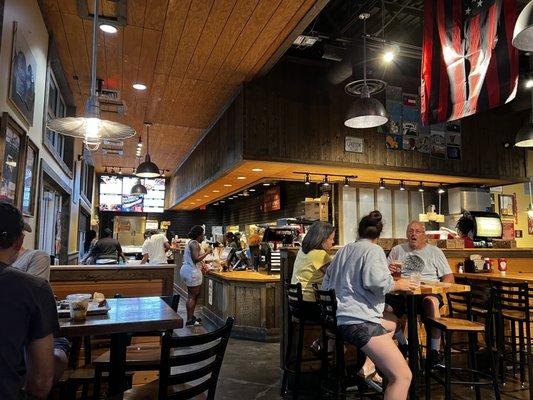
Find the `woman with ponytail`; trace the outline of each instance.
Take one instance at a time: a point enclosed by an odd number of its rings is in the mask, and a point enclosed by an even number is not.
[[[397,321],[393,314],[385,311],[385,295],[392,291],[413,289],[409,281],[405,280],[394,281],[388,268],[388,263],[383,249],[376,244],[383,228],[382,216],[379,211],[374,211],[362,218],[358,228],[358,240],[343,247],[336,255],[326,273],[323,285],[326,289],[335,289],[338,306],[337,311],[338,331],[343,340],[353,344],[364,352],[387,378],[388,384],[384,394],[384,400],[397,400],[406,399],[412,376],[407,363],[392,338],[396,328]]]

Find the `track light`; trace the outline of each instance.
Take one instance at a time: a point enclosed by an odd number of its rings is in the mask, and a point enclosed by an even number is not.
[[[379,184],[379,189],[383,190],[384,189],[386,188],[385,185],[384,179],[382,178],[381,177]]]
[[[305,182],[304,180],[305,185],[309,185],[311,184],[309,176],[309,174],[305,174]]]
[[[401,179],[399,189],[400,191],[404,191],[406,190],[404,181],[402,180]]]
[[[442,184],[443,183],[441,183],[438,188],[437,191],[438,194],[444,194],[445,192],[445,190]]]
[[[349,187],[349,181],[348,177],[345,177],[344,180],[344,187]]]
[[[330,186],[328,179],[328,175],[324,175],[323,184],[323,186]]]
[[[421,181],[418,187],[418,191],[420,192],[424,192],[425,190],[423,185],[423,181],[422,183]]]

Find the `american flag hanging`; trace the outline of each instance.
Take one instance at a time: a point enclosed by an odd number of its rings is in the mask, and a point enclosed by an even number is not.
[[[424,17],[424,30],[421,75],[421,120],[424,125],[454,120],[504,104],[515,98],[518,80],[518,52],[511,44],[513,30],[517,17],[516,0],[425,0]]]

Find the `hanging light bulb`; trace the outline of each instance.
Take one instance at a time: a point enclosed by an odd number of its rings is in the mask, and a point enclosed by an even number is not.
[[[346,177],[344,179],[344,187],[349,187],[349,179],[350,178]]]
[[[323,184],[323,186],[327,186],[326,187],[330,186],[328,179],[328,175],[324,175]]]
[[[305,182],[304,180],[305,185],[309,185],[311,184],[309,174],[307,174],[309,173],[305,174]]]
[[[424,192],[425,190],[423,185],[423,181],[422,183],[421,181],[418,187],[418,191],[420,192]]]
[[[444,194],[445,192],[445,190],[442,184],[443,183],[441,183],[438,188],[437,191],[438,194]]]
[[[402,179],[400,182],[399,189],[400,191],[404,191],[406,190],[404,181]]]
[[[382,178],[380,178],[379,186],[379,190],[380,189],[382,190],[386,188],[385,185],[384,179]]]

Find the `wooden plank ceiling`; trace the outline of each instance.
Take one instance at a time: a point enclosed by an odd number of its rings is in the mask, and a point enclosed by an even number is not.
[[[328,0],[127,0],[127,25],[120,27],[116,34],[103,33],[99,29],[97,78],[103,80],[103,87],[120,91],[125,110],[124,116],[114,112],[102,112],[103,118],[133,125],[146,141],[143,121],[150,121],[154,124],[150,131],[150,151],[152,158],[161,169],[171,170],[178,165],[236,92],[242,82],[252,79],[282,47],[290,45],[290,38],[306,27],[299,23],[316,15]],[[45,21],[56,42],[63,67],[76,100],[78,115],[82,114],[89,91],[92,30],[92,21],[79,17],[76,0],[43,0]],[[99,172],[104,166],[128,168],[136,165],[135,153],[138,137],[124,143],[124,157],[103,155],[101,150],[93,155]],[[100,0],[100,15],[115,18],[118,10],[113,0]],[[132,89],[133,82],[141,82],[149,87],[145,92]],[[93,0],[88,0],[88,8],[91,13]]]

